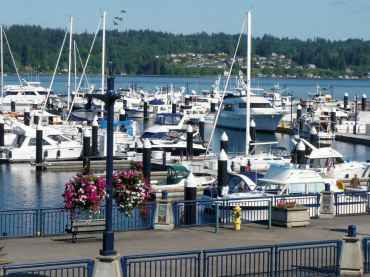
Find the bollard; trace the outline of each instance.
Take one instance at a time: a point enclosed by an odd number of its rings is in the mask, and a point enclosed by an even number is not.
[[[95,119],[92,124],[92,141],[91,154],[93,157],[98,156],[98,123]]]
[[[126,113],[124,109],[121,109],[119,115],[119,121],[124,121],[128,118],[127,117]]]
[[[222,149],[219,155],[218,166],[218,185],[221,189],[221,195],[223,196],[227,194],[228,193],[227,180],[227,162],[228,158],[226,152],[223,150]]]
[[[90,162],[91,150],[90,143],[91,139],[91,135],[89,131],[85,131],[84,133],[83,140],[83,175],[89,175],[90,173]]]
[[[319,145],[318,144],[317,141],[318,143],[318,136],[316,128],[313,126],[310,131],[310,143],[315,146]]]
[[[336,109],[333,107],[330,114],[331,122],[331,129],[332,133],[334,133],[336,128]]]
[[[191,125],[189,125],[187,129],[187,139],[186,148],[187,146],[186,153],[187,161],[191,161],[193,157],[193,129]]]
[[[16,104],[14,99],[12,99],[11,102],[11,112],[15,112],[16,110]]]
[[[216,203],[215,206],[215,233],[218,233],[219,231],[219,222],[220,224],[219,220],[220,216],[219,208],[220,204],[218,203]]]
[[[303,106],[299,105],[297,107],[297,122],[299,125],[299,131],[301,131],[303,127],[303,121],[301,117],[302,117],[302,107]]]
[[[297,155],[296,158],[297,164],[302,165],[306,163],[305,160],[305,146],[303,142],[301,141],[300,141],[297,146],[296,155]]]
[[[185,225],[192,225],[196,224],[196,201],[195,203],[196,198],[197,182],[194,177],[192,173],[190,173],[186,179],[185,182],[184,199],[185,201],[189,201],[191,203],[185,203],[185,207],[184,216]]]
[[[334,218],[336,214],[335,201],[334,196],[334,192],[330,190],[331,186],[330,187],[330,183],[325,183],[325,190],[320,193],[320,200],[319,217],[322,218],[330,219]]]
[[[127,101],[124,97],[122,101],[123,107],[123,109],[127,108]]]
[[[42,169],[41,162],[42,164],[43,158],[43,147],[42,143],[43,139],[43,130],[41,125],[38,125],[36,131],[36,171],[41,171]]]
[[[151,175],[151,145],[149,140],[147,139],[145,139],[143,146],[143,173],[145,180],[146,183],[150,183]]]
[[[144,121],[147,121],[149,119],[148,110],[148,103],[146,100],[144,103],[144,113],[143,118],[144,116]]]
[[[176,113],[176,109],[177,109],[176,103],[172,103],[172,113]]]
[[[367,95],[365,94],[363,94],[362,97],[362,104],[361,102],[362,106],[361,104],[362,110],[362,111],[366,111],[366,105],[367,107],[366,103],[367,99]]]
[[[228,151],[228,137],[226,133],[224,131],[221,136],[220,147],[220,151],[223,150],[224,150],[227,155]]]
[[[348,95],[347,91],[344,95],[343,101],[344,109],[348,109]]]
[[[25,108],[24,113],[24,123],[26,126],[30,126],[30,110],[27,106],[27,108]]]
[[[0,146],[5,146],[5,125],[3,117],[0,117]]]
[[[204,137],[205,131],[205,121],[204,117],[201,117],[199,121],[199,134],[203,143],[205,140],[205,135]]]
[[[356,227],[355,225],[349,225],[348,228],[348,237],[356,237],[357,234]]]

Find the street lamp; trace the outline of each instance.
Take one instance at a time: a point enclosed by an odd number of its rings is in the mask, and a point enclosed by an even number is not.
[[[103,246],[100,252],[100,256],[114,256],[118,253],[114,248],[114,233],[112,229],[112,218],[113,182],[112,184],[113,176],[113,142],[114,132],[113,128],[114,114],[114,104],[120,97],[114,90],[113,64],[110,58],[109,65],[109,74],[107,78],[107,90],[105,94],[88,94],[87,97],[95,98],[100,100],[105,103],[105,108],[107,119],[107,140],[106,144],[107,146],[106,169],[106,181],[108,186],[108,190],[107,192],[109,195],[106,200],[106,209],[105,226],[105,230],[103,233]]]

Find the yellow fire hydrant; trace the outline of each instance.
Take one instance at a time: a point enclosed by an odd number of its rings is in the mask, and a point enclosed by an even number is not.
[[[234,227],[236,231],[239,231],[241,227],[241,220],[240,213],[241,209],[239,205],[235,206],[233,210],[234,214]]]

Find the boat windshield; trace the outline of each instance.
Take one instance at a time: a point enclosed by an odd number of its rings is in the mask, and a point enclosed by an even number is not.
[[[284,190],[286,186],[283,184],[278,184],[261,181],[259,181],[256,188],[256,191],[258,191],[270,194],[277,195],[281,195]]]
[[[241,177],[237,176],[230,176],[230,178],[228,182],[229,189],[229,193],[245,192],[249,192],[252,191],[250,187],[248,185]]]
[[[161,115],[157,115],[156,120],[155,118],[154,124],[165,125],[178,125],[180,122],[182,118],[182,116],[178,114],[159,114]]]
[[[153,133],[151,132],[146,132],[142,134],[141,139],[147,139],[145,138],[152,139],[163,139],[166,135],[166,133],[164,132]]]

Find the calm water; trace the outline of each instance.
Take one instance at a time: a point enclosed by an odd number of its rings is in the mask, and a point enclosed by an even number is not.
[[[53,172],[47,171],[40,173],[36,173],[35,169],[28,164],[0,164],[0,209],[46,207],[62,206],[62,196],[64,185],[76,172]],[[307,91],[314,90],[317,81],[321,87],[334,86],[334,95],[341,99],[345,91],[351,96],[357,94],[361,95],[365,93],[369,95],[370,85],[370,80],[323,80],[283,79],[260,79],[255,81],[254,86],[257,86],[257,81],[260,87],[267,89],[271,88],[278,81],[282,87],[286,85],[289,91],[293,91],[295,96],[300,97],[307,97]],[[189,90],[193,89],[199,91],[210,88],[216,78],[212,78],[142,77],[120,77],[116,77],[116,88],[129,86],[134,83],[139,87],[150,90],[153,90],[155,86],[166,86],[172,84],[176,87],[185,86],[188,84]],[[340,150],[343,155],[349,160],[356,160],[363,161],[370,158],[370,147],[339,142],[335,142],[334,147]],[[226,130],[229,137],[230,152],[245,152],[245,132],[234,130]],[[275,134],[268,134],[258,133],[257,136],[258,141],[278,141],[280,145],[291,148],[291,138],[289,135]],[[63,76],[56,76],[54,90],[58,93],[63,93],[66,89],[67,77]],[[224,129],[216,129],[214,142],[212,145],[214,152],[219,152],[219,138]],[[46,87],[51,78],[43,75],[40,80]],[[5,83],[13,83],[17,81],[14,76],[5,77]],[[99,87],[100,77],[94,77],[90,80]],[[206,137],[209,137],[211,127],[206,128]]]

